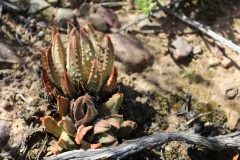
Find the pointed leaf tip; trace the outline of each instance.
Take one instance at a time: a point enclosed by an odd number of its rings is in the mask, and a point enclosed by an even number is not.
[[[46,117],[41,117],[40,119],[42,122],[47,131],[53,134],[57,137],[59,138],[61,136],[62,130],[57,124],[57,121],[50,116],[44,116]]]
[[[67,95],[73,98],[77,95],[77,93],[73,86],[71,81],[68,76],[66,71],[65,70],[62,74],[61,79],[61,84],[63,92]]]
[[[57,105],[60,116],[61,117],[65,116],[69,113],[70,109],[70,101],[66,98],[62,96],[58,96],[57,99]]]
[[[93,126],[87,126],[87,127],[83,125],[82,125],[78,128],[77,133],[75,139],[75,140],[77,144],[81,144],[81,142],[83,138],[88,131],[92,129]]]
[[[107,102],[100,106],[100,111],[106,115],[117,114],[119,110],[123,100],[123,94],[121,93],[117,93],[113,95]]]

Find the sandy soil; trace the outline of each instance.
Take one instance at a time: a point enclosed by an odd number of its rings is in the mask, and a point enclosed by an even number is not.
[[[138,128],[125,138],[130,139],[148,135],[157,132],[162,132],[171,127],[176,131],[186,119],[182,116],[178,117],[169,113],[181,110],[181,107],[188,92],[192,93],[193,105],[193,110],[199,114],[208,111],[215,111],[209,120],[203,119],[202,122],[209,122],[218,124],[223,128],[225,132],[231,132],[225,127],[226,121],[225,110],[233,110],[240,113],[239,100],[240,95],[238,94],[232,99],[226,98],[226,90],[233,87],[240,88],[240,67],[239,54],[225,46],[225,56],[228,57],[232,62],[231,66],[227,68],[218,63],[210,65],[213,61],[220,61],[216,56],[216,49],[214,46],[214,40],[183,22],[162,12],[159,19],[153,18],[154,23],[159,25],[160,33],[153,33],[152,30],[141,30],[136,24],[129,28],[124,32],[134,35],[141,40],[150,53],[153,58],[153,63],[142,70],[137,72],[126,71],[121,62],[116,61],[115,64],[119,70],[119,82],[123,83],[123,91],[125,95],[124,104],[121,111],[125,117],[129,117],[138,123]],[[40,74],[42,67],[40,59],[41,51],[46,49],[50,41],[50,29],[44,29],[45,33],[44,38],[38,38],[34,35],[34,40],[30,41],[29,34],[24,34],[24,28],[22,27],[19,32],[21,40],[24,45],[20,46],[14,37],[15,32],[18,27],[24,24],[16,20],[14,12],[9,11],[4,13],[0,19],[1,26],[5,26],[8,30],[1,29],[1,34],[0,41],[8,46],[20,59],[20,63],[12,65],[8,65],[2,62],[0,64],[5,66],[0,71],[0,79],[2,80],[12,75],[14,76],[9,80],[0,84],[0,102],[5,99],[11,102],[11,107],[5,110],[0,107],[0,120],[7,120],[10,130],[10,139],[7,145],[2,151],[2,156],[7,155],[4,153],[14,148],[23,137],[24,143],[28,143],[31,150],[26,152],[30,159],[38,154],[38,150],[42,145],[46,136],[44,132],[40,131],[42,127],[39,118],[50,113],[51,106],[48,104],[47,95],[40,79]],[[236,2],[225,6],[226,14],[212,22],[202,19],[196,19],[200,22],[208,26],[214,31],[238,45],[240,44],[240,10],[238,10],[240,3]],[[171,142],[165,148],[164,156],[168,159],[198,159],[192,155],[198,154],[207,159],[217,159],[210,156],[218,155],[218,152],[205,150],[200,148],[177,142]],[[192,55],[176,62],[172,58],[168,50],[168,46],[180,35],[187,40],[192,47],[200,45],[202,49],[202,53],[197,55]],[[140,16],[135,10],[126,10],[126,8],[122,8],[115,11],[122,26],[136,19]],[[156,159],[161,159],[159,145],[143,151],[137,156],[133,155],[132,159],[138,159],[140,154],[140,159],[148,159],[153,157]],[[182,79],[181,74],[191,69],[195,68],[195,73],[188,77]],[[15,154],[16,157],[23,155],[25,147],[22,146],[20,152]],[[43,153],[40,157],[51,154],[46,146]],[[36,138],[26,139],[26,133]],[[49,136],[47,146],[49,146],[53,138]],[[230,159],[235,153],[229,153],[226,159]],[[32,33],[35,35],[42,29],[37,29]],[[218,120],[215,116],[221,116]],[[224,117],[220,123],[221,117]],[[117,29],[110,29],[114,31]],[[200,109],[197,107],[204,107]]]

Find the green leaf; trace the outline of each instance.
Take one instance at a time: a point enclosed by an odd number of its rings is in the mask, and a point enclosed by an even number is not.
[[[58,126],[63,129],[66,133],[73,137],[74,137],[75,133],[76,133],[76,129],[73,122],[69,116],[65,116],[67,117],[62,117],[62,120],[58,122]]]
[[[107,102],[100,106],[100,111],[106,115],[117,114],[120,108],[121,104],[123,100],[123,94],[121,93],[116,93],[118,94],[114,94]]]
[[[140,9],[138,12],[146,15],[149,15],[152,10],[157,6],[157,2],[151,2],[154,0],[138,0],[137,3],[139,5]]]
[[[193,68],[189,71],[185,72],[181,75],[183,78],[187,77],[191,75],[195,72],[195,68]]]
[[[122,137],[126,135],[136,128],[137,126],[137,124],[135,122],[127,120],[128,121],[124,121],[122,124],[120,129],[115,133],[113,134],[117,137]]]
[[[46,117],[41,117],[40,119],[42,122],[47,131],[53,134],[57,137],[59,138],[61,135],[63,131],[62,130],[57,124],[57,121],[50,116],[44,116]]]
[[[63,131],[60,138],[59,139],[59,140],[57,144],[61,147],[65,149],[70,150],[79,149],[80,147],[79,145],[75,143],[74,138],[69,136],[66,132]]]
[[[115,141],[117,139],[115,137],[109,134],[105,133],[101,132],[103,133],[99,133],[94,136],[94,142],[107,143],[111,143]]]

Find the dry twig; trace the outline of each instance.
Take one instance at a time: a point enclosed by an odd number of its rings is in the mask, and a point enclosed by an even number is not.
[[[140,151],[146,148],[151,147],[155,145],[162,145],[165,143],[172,141],[179,141],[197,145],[205,147],[210,149],[221,150],[231,149],[234,150],[240,149],[240,141],[239,134],[240,136],[240,131],[238,131],[233,134],[226,135],[207,138],[197,134],[180,132],[168,132],[160,133],[146,137],[140,138],[133,140],[128,141],[118,146],[100,149],[90,150],[84,151],[86,150],[76,150],[67,152],[57,155],[52,156],[48,158],[45,158],[45,160],[57,160],[59,159],[64,160],[69,159],[73,160],[80,159],[85,160],[89,159],[93,160],[102,159],[121,159],[127,156]]]

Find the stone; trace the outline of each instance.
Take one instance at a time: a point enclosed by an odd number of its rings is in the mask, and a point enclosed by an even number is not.
[[[72,9],[77,9],[86,1],[84,0],[63,0],[64,5],[71,8]]]
[[[10,137],[9,132],[10,134],[10,131],[6,121],[2,120],[0,120],[0,152],[1,150],[7,143]]]
[[[1,66],[0,64],[0,69],[4,69],[13,64],[14,63],[19,63],[20,61],[20,60],[16,54],[6,45],[4,43],[0,42],[0,60]]]
[[[124,34],[109,34],[110,37],[114,46],[115,55],[116,59],[117,60],[121,62],[126,66],[127,72],[130,72],[141,71],[145,68],[153,63],[153,61],[152,57],[149,52],[144,46],[144,45],[139,39],[132,35]],[[106,43],[104,38],[104,40],[101,46],[105,47]]]
[[[41,30],[41,31],[38,32],[37,35],[38,38],[43,38],[45,34],[45,32]]]
[[[74,22],[74,17],[72,9],[64,8],[57,8],[56,11],[55,18],[56,22],[57,20],[58,26],[59,27],[67,29],[67,22],[75,23]]]
[[[10,106],[12,106],[8,100],[4,100],[0,103],[0,107],[4,108],[2,109],[8,109],[12,107]]]
[[[89,3],[84,3],[78,8],[80,9],[75,9],[73,12],[75,16],[82,17],[88,16],[90,12],[92,9]]]
[[[183,58],[188,56],[191,52],[192,51],[192,47],[189,44],[184,38],[180,37],[178,37],[169,47],[169,49],[172,54],[172,56],[174,59],[176,61]]]
[[[29,11],[28,9],[29,13],[35,13],[39,11],[44,9],[45,8],[49,7],[51,5],[44,0],[30,0],[30,2]]]
[[[221,62],[220,61],[221,65],[225,68],[229,68],[232,64],[232,62],[229,58],[225,57],[222,57]]]
[[[99,15],[94,13],[95,14],[90,14],[89,17],[89,21],[93,26],[96,30],[101,31],[107,31],[108,29],[107,25],[104,19]]]
[[[237,126],[238,122],[240,118],[240,114],[236,111],[227,111],[229,112],[228,117],[227,127],[231,130],[235,130]]]
[[[196,45],[198,46],[194,46],[193,49],[193,54],[200,54],[202,51],[202,49],[200,45]]]
[[[121,25],[119,21],[118,20],[117,16],[113,11],[113,10],[102,7],[98,7],[96,12],[101,16],[110,27],[119,28]]]

